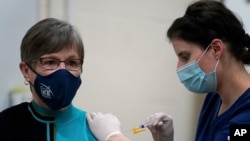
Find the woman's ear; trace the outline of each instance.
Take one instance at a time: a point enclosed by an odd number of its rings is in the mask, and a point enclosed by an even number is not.
[[[213,39],[211,43],[210,50],[211,48],[212,52],[216,59],[219,59],[221,56],[223,52],[225,44],[224,46],[224,44],[222,40],[220,39]]]
[[[30,78],[30,70],[28,66],[25,62],[20,62],[19,67],[22,73],[24,78],[25,78],[25,81],[30,82],[31,81]]]

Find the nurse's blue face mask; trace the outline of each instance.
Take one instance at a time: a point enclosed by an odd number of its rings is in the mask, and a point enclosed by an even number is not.
[[[197,61],[195,60],[182,66],[178,68],[177,69],[177,74],[181,83],[183,83],[186,88],[191,91],[197,93],[205,93],[212,92],[216,91],[217,84],[216,71],[217,65],[218,67],[219,59],[217,62],[213,71],[209,73],[206,74],[204,71],[202,71],[198,63],[203,56],[207,51],[210,46],[210,44],[204,51],[201,56]]]

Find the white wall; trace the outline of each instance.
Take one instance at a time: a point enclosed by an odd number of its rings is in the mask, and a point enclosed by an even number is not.
[[[198,108],[195,107],[196,96],[190,94],[179,82],[175,74],[176,58],[172,49],[166,38],[166,31],[173,20],[177,17],[183,15],[184,11],[190,0],[171,1],[169,0],[104,0],[106,1],[98,0],[58,0],[48,1],[41,0],[37,1],[29,0],[16,1],[12,0],[7,3],[1,2],[1,17],[4,17],[1,27],[2,34],[0,39],[3,44],[1,47],[1,95],[0,109],[4,109],[9,105],[8,92],[14,87],[19,85],[24,86],[22,77],[18,67],[20,60],[19,48],[22,37],[29,27],[34,24],[37,19],[41,19],[47,17],[53,17],[68,20],[78,28],[82,35],[84,41],[86,52],[83,74],[83,83],[74,102],[77,106],[88,111],[92,111],[111,112],[118,116],[122,123],[124,133],[132,140],[152,141],[149,131],[137,135],[134,135],[127,131],[133,127],[143,123],[145,119],[149,114],[162,111],[172,115],[174,119],[176,140],[193,140],[194,130],[196,125],[195,120]],[[41,6],[36,6],[37,2]]]
[[[17,86],[24,86],[24,80],[19,69],[20,55],[20,46],[21,40],[25,33],[28,28],[36,22],[37,18],[37,4],[35,0],[0,0],[0,18],[1,16],[0,29],[1,32],[0,37],[0,80],[1,78],[0,85],[0,111],[5,108],[9,106],[9,93],[11,89]]]
[[[122,123],[124,132],[129,130],[134,126],[137,126],[144,122],[145,118],[152,113],[157,112],[165,112],[171,114],[174,119],[176,140],[193,140],[194,131],[196,124],[195,119],[197,115],[199,107],[195,108],[197,96],[191,94],[180,84],[175,72],[177,59],[171,46],[166,39],[166,31],[175,18],[183,15],[186,7],[191,0],[181,0],[177,1],[165,0],[123,0],[88,1],[75,0],[71,2],[71,10],[70,21],[79,28],[83,37],[86,53],[82,78],[83,78],[83,84],[77,96],[74,101],[78,106],[89,111],[94,111],[111,112],[118,116]],[[125,134],[135,141],[153,141],[149,132],[134,135],[129,132]]]

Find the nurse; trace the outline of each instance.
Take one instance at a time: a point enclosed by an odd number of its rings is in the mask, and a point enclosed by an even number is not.
[[[220,1],[209,1],[201,0],[195,2],[188,6],[184,15],[176,19],[167,31],[167,36],[172,44],[178,60],[177,67],[177,74],[182,84],[189,90],[195,93],[202,94],[206,94],[206,98],[203,105],[199,118],[195,141],[228,141],[230,134],[230,126],[235,125],[250,125],[250,76],[244,66],[250,64],[250,37],[244,30],[242,22],[227,8]],[[172,123],[172,119],[163,120],[168,115],[156,113],[149,120],[155,122],[149,128],[155,141],[172,141],[172,124],[165,126],[165,124]],[[114,122],[104,114],[102,119],[99,115],[90,116],[89,121],[91,129],[98,138],[103,136],[97,134],[108,128],[117,127],[115,131],[120,131],[119,125],[119,121]],[[121,134],[110,135],[106,140],[124,141],[118,138],[124,136]],[[100,130],[96,123],[103,125]],[[109,130],[111,134],[115,130]],[[108,122],[104,127],[105,122]]]

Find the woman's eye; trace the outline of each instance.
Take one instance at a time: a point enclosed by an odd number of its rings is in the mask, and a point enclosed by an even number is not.
[[[188,61],[190,58],[190,53],[184,52],[185,53],[181,53],[180,52],[179,57],[182,61]]]
[[[41,60],[42,65],[51,65],[49,66],[53,65],[57,65],[59,61],[55,59],[49,59],[45,58]]]
[[[48,60],[43,64],[48,65],[53,65],[57,64],[57,61],[53,60]]]
[[[76,61],[71,60],[71,61],[68,62],[68,65],[72,66],[76,66],[77,65]]]

